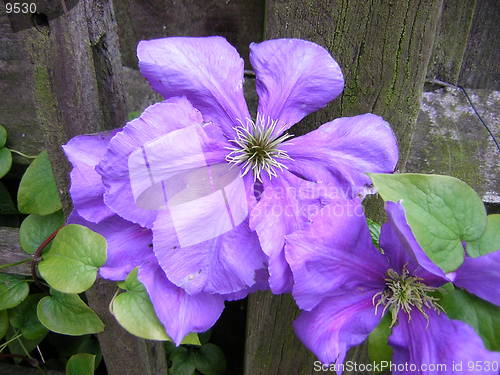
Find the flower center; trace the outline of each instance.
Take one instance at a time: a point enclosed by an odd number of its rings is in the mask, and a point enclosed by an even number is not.
[[[402,310],[408,315],[408,320],[411,320],[411,312],[414,307],[421,312],[428,321],[429,317],[423,308],[430,308],[439,313],[443,308],[437,303],[438,299],[428,294],[436,289],[423,284],[421,278],[410,275],[406,264],[401,274],[391,269],[386,272],[387,278],[385,278],[385,287],[383,291],[376,293],[373,297],[372,301],[375,306],[375,314],[377,314],[377,310],[380,305],[384,306],[382,314],[383,316],[388,309],[390,311],[392,320],[390,327],[393,327],[397,321],[399,311]]]
[[[285,160],[292,160],[288,155],[286,151],[279,149],[280,144],[293,136],[286,133],[280,136],[275,136],[275,131],[277,124],[277,120],[272,120],[258,115],[256,121],[249,119],[244,123],[240,121],[241,125],[234,127],[236,134],[236,138],[228,141],[235,146],[226,148],[231,151],[226,157],[226,161],[232,164],[240,165],[243,171],[243,176],[252,170],[255,180],[261,181],[261,173],[266,172],[269,178],[277,176],[277,169],[282,170],[288,168],[280,161]]]

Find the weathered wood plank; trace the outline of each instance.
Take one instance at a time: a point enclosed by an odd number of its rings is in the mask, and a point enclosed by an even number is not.
[[[219,35],[226,37],[238,50],[248,63],[249,42],[260,41],[262,37],[264,9],[264,0],[208,0],[204,1],[190,0],[179,1],[175,0],[156,0],[144,1],[122,0],[114,2],[119,31],[121,48],[124,64],[130,67],[137,68],[136,47],[138,42],[143,39],[149,39],[168,36],[196,36]]]
[[[0,265],[14,263],[31,257],[21,249],[19,243],[19,230],[16,228],[0,227]],[[1,272],[25,275],[31,274],[30,263],[24,263],[16,266],[2,269]]]
[[[422,103],[422,107],[417,123],[407,169],[414,172],[446,174],[462,179],[473,187],[486,203],[500,203],[500,160],[497,149],[492,139],[474,112],[462,91],[458,88],[447,87],[424,93]],[[496,137],[500,140],[500,91],[478,89],[474,90],[467,91],[477,109]]]
[[[33,66],[29,63],[24,41],[23,34],[14,32],[7,16],[0,14],[0,122],[8,131],[8,146],[30,155],[35,155],[43,148],[44,138],[36,116],[31,79],[26,78],[33,76]],[[26,164],[30,161],[14,154],[14,162]]]
[[[68,178],[69,166],[60,146],[76,135],[95,132],[122,126],[126,120],[126,101],[121,78],[122,68],[112,4],[111,0],[81,0],[58,15],[50,16],[46,25],[41,27],[22,30],[17,33],[22,36],[32,68],[32,76],[26,78],[31,83],[36,110],[36,114],[53,167],[66,215],[71,211],[71,203],[68,193]],[[113,291],[109,285],[98,282],[88,294],[89,303],[107,324],[106,330],[98,336],[109,375],[167,373],[165,356],[160,354],[163,350],[162,344],[156,343],[145,345],[144,341],[127,334],[114,320],[108,309]],[[120,350],[115,349],[120,344]],[[120,340],[119,344],[114,340]]]
[[[451,83],[456,85],[461,71],[464,55],[467,44],[476,6],[476,0],[444,0],[442,15],[440,19],[439,25],[427,75],[428,79],[437,79]]]
[[[356,2],[335,0],[298,1],[272,0],[267,2],[266,38],[283,37],[296,37],[314,41],[329,49],[343,68],[346,80],[346,87],[342,97],[318,113],[310,116],[298,127],[293,127],[294,134],[304,133],[335,117],[371,112],[384,116],[392,125],[398,137],[400,152],[400,170],[405,170],[416,120],[419,110],[419,105],[442,3],[438,0],[385,2],[364,1]],[[258,294],[249,297],[249,313],[247,321],[247,341],[245,370],[247,375],[314,374],[314,358],[295,337],[290,327],[297,310],[292,300],[287,296],[272,296],[268,294]],[[356,360],[362,361],[361,353],[356,353]],[[269,334],[271,327],[275,335]]]
[[[500,2],[495,0],[478,0],[466,50],[464,55],[462,67],[459,79],[459,84],[464,87],[500,90],[500,85],[500,46],[496,39],[500,33],[500,24],[499,20],[500,8]]]

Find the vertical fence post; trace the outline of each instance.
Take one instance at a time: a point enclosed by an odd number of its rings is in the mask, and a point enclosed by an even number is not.
[[[44,15],[42,24],[25,32],[25,45],[33,67],[34,97],[38,122],[45,137],[45,143],[54,171],[66,215],[71,209],[71,202],[68,193],[68,178],[69,166],[60,146],[75,135],[96,132],[121,126],[125,123],[127,114],[121,77],[122,68],[112,4],[112,0],[74,0],[61,2],[39,1],[38,12]],[[87,292],[88,303],[100,315],[106,326],[105,331],[98,336],[108,375],[154,375],[167,373],[165,354],[161,343],[147,342],[129,334],[120,327],[110,313],[108,307],[116,286],[103,280],[98,280],[92,289]]]
[[[399,169],[404,171],[407,160],[414,128],[420,105],[420,101],[443,0],[361,1],[335,0],[268,0],[265,21],[266,38],[291,37],[311,40],[327,48],[334,56],[342,67],[347,82],[343,95],[329,106],[305,119],[293,133],[305,133],[336,117],[353,115],[370,112],[380,115],[390,122],[398,138],[400,153]],[[290,296],[272,296],[269,292],[250,296],[247,321],[247,340],[245,366],[245,375],[298,375],[315,374],[313,363],[315,359],[295,337],[291,324],[298,311]],[[351,357],[358,362],[366,362],[366,351],[361,348],[350,352]]]

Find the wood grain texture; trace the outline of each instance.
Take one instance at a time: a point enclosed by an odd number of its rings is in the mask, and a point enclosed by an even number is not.
[[[499,153],[492,139],[474,112],[462,91],[458,88],[448,87],[424,93],[420,112],[407,167],[409,171],[421,173],[433,173],[450,175],[461,179],[469,184],[482,198],[485,203],[500,205],[500,162]],[[497,138],[500,139],[500,91],[477,89],[467,89],[468,94],[479,112]]]
[[[13,29],[8,17],[0,14],[0,123],[8,130],[8,141],[7,146],[30,155],[35,155],[43,148],[44,139],[41,127],[37,120],[31,80],[26,78],[33,76],[33,66],[29,63],[22,33],[16,33]],[[14,163],[28,164],[30,160],[14,155]]]
[[[429,79],[437,79],[451,83],[456,85],[462,68],[463,60],[467,45],[476,7],[476,0],[443,0],[443,8],[427,75]]]
[[[0,265],[14,263],[30,257],[30,255],[26,253],[20,248],[19,241],[19,229],[7,227],[0,227]],[[1,272],[25,275],[31,275],[30,262],[12,267],[2,269]]]
[[[399,169],[405,171],[420,104],[421,97],[442,4],[442,0],[402,1],[368,1],[314,0],[299,1],[271,0],[267,2],[266,38],[293,37],[311,40],[324,46],[333,54],[343,69],[346,85],[343,95],[318,113],[309,116],[297,126],[292,129],[294,134],[303,134],[336,117],[354,115],[370,112],[383,116],[392,126],[398,138],[400,153]],[[273,296],[268,293],[249,296],[249,312],[247,322],[247,338],[245,375],[297,375],[316,374],[313,365],[315,359],[293,335],[291,323],[298,310],[289,296]],[[359,363],[366,360],[366,350],[357,350],[349,355]]]
[[[264,9],[265,0],[207,0],[203,1],[195,0],[151,0],[145,1],[122,0],[114,2],[118,22],[121,48],[124,64],[130,67],[137,68],[136,48],[138,42],[143,39],[150,39],[169,36],[197,36],[220,35],[226,37],[230,43],[234,45],[245,59],[248,67],[249,43],[262,40]]]
[[[474,17],[466,49],[463,60],[462,68],[459,79],[459,84],[468,88],[474,88],[500,90],[500,45],[497,39],[500,34],[500,24],[499,20],[500,8],[500,2],[495,0],[477,0]]]

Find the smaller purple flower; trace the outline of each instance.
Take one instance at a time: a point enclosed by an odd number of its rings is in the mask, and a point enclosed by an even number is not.
[[[115,214],[103,203],[104,188],[100,176],[94,169],[105,153],[110,140],[118,131],[74,137],[69,143],[63,146],[65,152],[72,164],[70,191],[73,199],[74,210],[68,219],[68,224],[78,224],[83,225],[102,235],[107,241],[107,261],[99,270],[99,276],[109,280],[124,280],[130,271],[139,266],[138,278],[145,286],[157,315],[167,333],[178,346],[185,336],[192,332],[204,332],[213,326],[220,316],[224,308],[224,302],[244,298],[249,293],[267,287],[264,279],[268,276],[260,271],[256,276],[256,282],[252,287],[241,290],[237,293],[223,294],[211,294],[203,292],[191,295],[181,288],[170,282],[160,265],[153,249],[153,235],[152,230],[126,220]]]
[[[396,374],[438,374],[434,372],[420,370],[427,364],[447,364],[446,371],[439,374],[457,374],[452,369],[452,363],[471,361],[500,361],[500,353],[488,351],[474,329],[464,322],[448,318],[439,304],[439,300],[430,293],[438,287],[450,281],[450,277],[454,278],[455,284],[496,305],[500,305],[498,290],[500,285],[500,251],[475,258],[467,258],[462,266],[452,275],[445,275],[441,269],[431,262],[417,242],[406,220],[404,210],[400,203],[386,202],[388,221],[382,226],[380,238],[381,253],[373,246],[359,200],[355,199],[326,206],[319,212],[310,227],[287,236],[286,257],[291,267],[295,282],[293,294],[298,305],[304,311],[294,323],[295,331],[303,343],[325,364],[342,364],[349,348],[363,342],[378,324],[385,313],[390,314],[392,331],[388,341],[393,350],[393,364],[414,364],[417,371],[395,371]],[[498,374],[493,370],[482,374]]]

